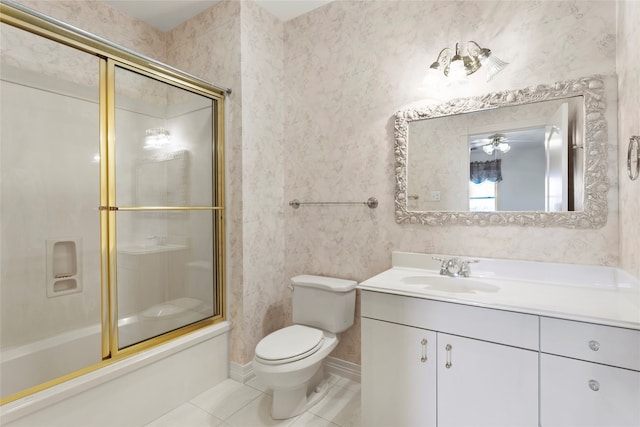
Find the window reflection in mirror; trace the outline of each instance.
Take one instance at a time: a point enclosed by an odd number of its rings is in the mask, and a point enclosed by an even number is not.
[[[488,211],[496,211],[498,188],[497,190],[498,182],[485,181],[477,183],[470,181],[469,186],[469,210],[473,212]]]

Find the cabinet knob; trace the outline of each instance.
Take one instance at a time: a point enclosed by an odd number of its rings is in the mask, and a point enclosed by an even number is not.
[[[598,341],[592,340],[588,343],[590,349],[593,351],[598,351],[600,347],[600,343]]]
[[[589,388],[594,391],[598,391],[600,389],[600,385],[598,381],[594,380],[590,380],[588,384],[589,384]]]

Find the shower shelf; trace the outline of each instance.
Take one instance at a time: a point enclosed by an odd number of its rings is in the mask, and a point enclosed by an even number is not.
[[[46,239],[46,291],[49,298],[80,292],[82,291],[81,272],[81,247],[82,240],[78,237],[72,238]]]

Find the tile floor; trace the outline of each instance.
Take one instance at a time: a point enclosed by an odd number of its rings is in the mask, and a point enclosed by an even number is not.
[[[271,397],[270,392],[263,387],[254,379],[245,384],[228,379],[154,421],[144,427],[260,427],[264,426],[355,427],[360,426],[360,383],[334,375],[330,375],[330,389],[324,399],[299,416],[288,420],[274,420],[270,418]]]

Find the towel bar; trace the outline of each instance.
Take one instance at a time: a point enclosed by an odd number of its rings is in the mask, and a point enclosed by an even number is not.
[[[289,205],[293,207],[294,209],[298,209],[301,205],[346,205],[363,204],[367,206],[372,209],[378,207],[378,200],[374,197],[368,197],[367,201],[361,202],[302,202],[297,199],[295,199],[289,202]]]

